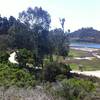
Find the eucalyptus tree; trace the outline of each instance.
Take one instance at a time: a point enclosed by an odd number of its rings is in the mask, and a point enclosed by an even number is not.
[[[64,30],[65,18],[60,19],[62,18],[58,19],[60,20],[60,23],[63,30],[64,32]]]
[[[48,49],[48,44],[47,46],[48,42],[48,36],[49,30],[51,19],[51,18],[48,12],[44,10],[40,7],[41,8],[35,7],[34,9],[30,8],[29,8],[25,11],[21,11],[23,12],[19,13],[19,18],[20,22],[24,23],[31,31],[33,34],[32,33],[33,39],[31,36],[31,41],[33,41],[32,47],[33,45],[33,50],[34,58],[35,58],[37,63],[35,64],[38,65],[38,63],[43,63],[43,59],[44,57],[47,53]]]
[[[68,55],[69,49],[69,45],[67,43],[68,41],[67,34],[63,32],[64,31],[60,28],[52,30],[51,31],[51,32],[49,36],[50,44],[51,54],[56,54],[54,55],[66,57]]]
[[[43,29],[49,30],[50,22],[51,22],[51,18],[47,11],[43,10],[40,6],[40,8],[36,7],[34,9],[30,8],[27,9],[27,11],[23,11],[20,13],[19,14],[19,20],[23,23],[25,24],[32,29],[34,29],[34,26],[37,25],[41,26]]]

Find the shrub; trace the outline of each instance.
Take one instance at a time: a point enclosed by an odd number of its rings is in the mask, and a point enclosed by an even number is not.
[[[92,82],[91,81],[87,81],[82,79],[80,80],[72,79],[66,80],[68,79],[64,79],[61,83],[62,85],[61,89],[58,94],[66,98],[66,100],[84,100],[85,97],[89,96],[89,95],[94,89],[95,88]]]
[[[52,62],[50,63],[48,63],[43,69],[43,79],[47,81],[55,81],[56,80],[56,76],[60,75],[61,74],[66,76],[69,75],[70,73],[70,69],[71,70],[69,65],[66,65],[62,63]],[[69,74],[68,74],[68,73],[69,73]]]
[[[66,78],[66,75],[61,74],[56,76],[56,80],[61,81]]]
[[[0,51],[0,63],[4,62],[8,62],[8,59],[10,55],[6,52],[4,51]]]
[[[6,87],[7,86],[8,87],[14,85],[20,87],[36,86],[35,85],[36,83],[34,75],[31,75],[28,71],[23,69],[19,69],[18,66],[16,66],[12,64],[0,64],[0,86],[2,86]]]
[[[19,63],[20,66],[22,67],[26,67],[26,63],[30,63],[33,64],[34,62],[32,54],[30,51],[24,48],[25,49],[19,49],[17,53],[17,59]]]

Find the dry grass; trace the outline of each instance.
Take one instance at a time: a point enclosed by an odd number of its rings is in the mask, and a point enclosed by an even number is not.
[[[34,89],[25,89],[21,88],[11,87],[7,89],[4,89],[2,86],[0,89],[0,100],[54,100],[53,97],[44,92],[44,90],[40,87],[38,87]]]

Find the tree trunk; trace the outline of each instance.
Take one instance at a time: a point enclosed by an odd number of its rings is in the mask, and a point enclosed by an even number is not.
[[[53,62],[53,56],[54,55],[50,54],[50,62]]]

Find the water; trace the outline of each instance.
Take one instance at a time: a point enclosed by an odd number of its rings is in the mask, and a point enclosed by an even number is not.
[[[70,45],[70,46],[75,47],[88,48],[96,48],[100,49],[100,44],[98,43],[93,43],[81,42],[72,42]]]

